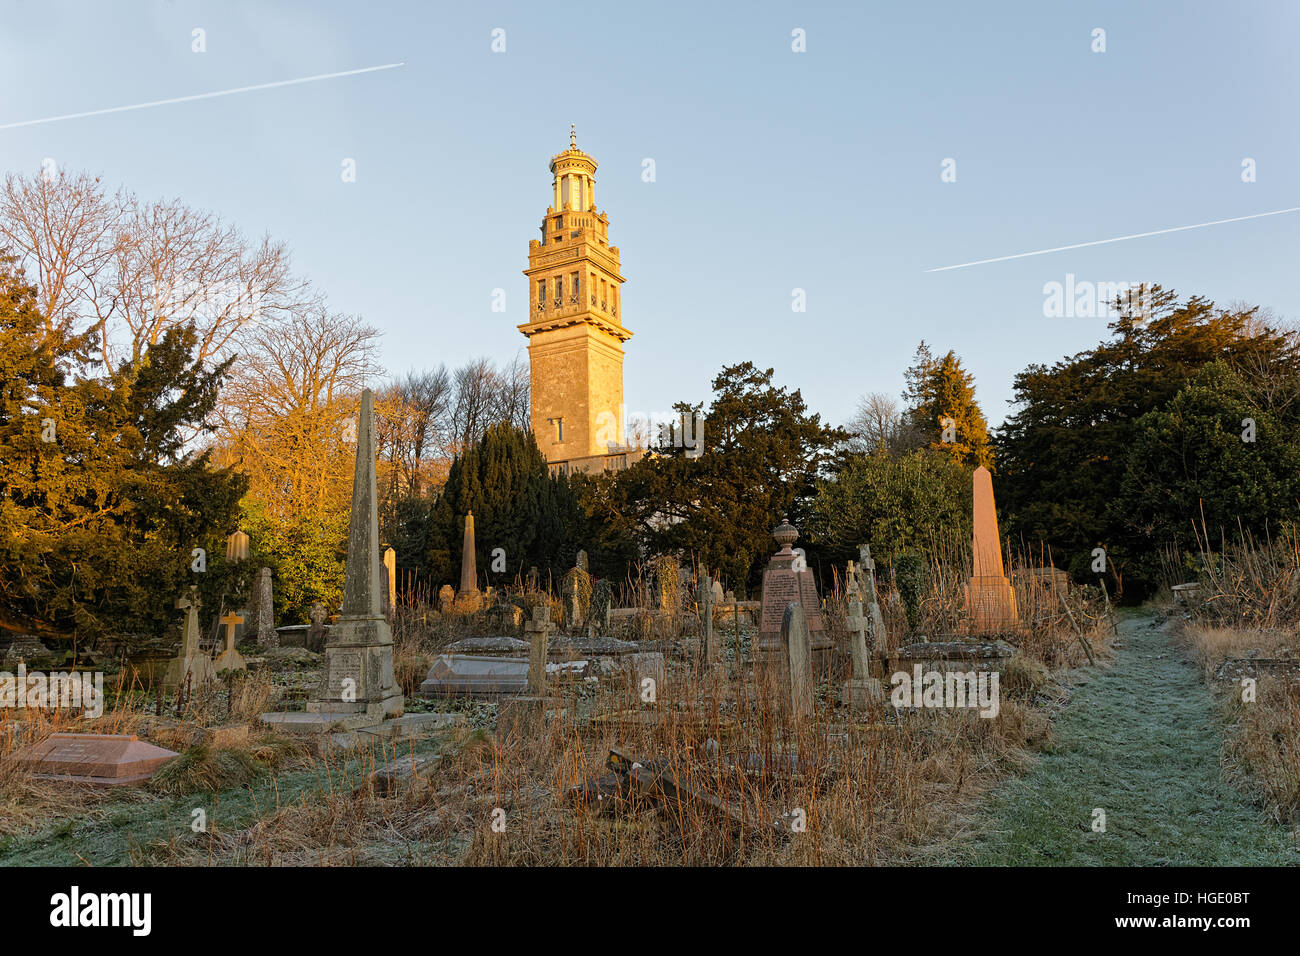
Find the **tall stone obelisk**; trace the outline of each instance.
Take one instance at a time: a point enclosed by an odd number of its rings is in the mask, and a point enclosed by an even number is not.
[[[465,516],[460,585],[456,597],[457,604],[467,611],[477,609],[481,596],[477,586],[474,519],[471,511]]]
[[[1014,631],[1018,625],[1017,605],[1014,591],[1005,575],[990,472],[981,466],[975,469],[973,476],[973,572],[966,594],[967,609],[971,617],[972,630],[976,632]]]
[[[378,721],[403,714],[404,700],[394,678],[392,634],[382,606],[387,582],[381,558],[378,525],[373,391],[363,390],[357,433],[357,451],[349,531],[343,603],[338,621],[329,628],[325,646],[325,665],[321,684],[306,708],[312,713],[363,714]]]

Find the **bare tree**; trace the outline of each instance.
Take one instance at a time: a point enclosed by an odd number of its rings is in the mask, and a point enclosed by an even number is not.
[[[894,452],[904,431],[903,417],[897,400],[887,393],[873,392],[861,397],[854,414],[844,426],[853,434],[850,445],[851,450],[870,453],[879,450]]]

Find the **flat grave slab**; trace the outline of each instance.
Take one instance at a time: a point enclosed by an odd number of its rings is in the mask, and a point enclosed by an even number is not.
[[[136,735],[120,735],[59,733],[28,747],[13,756],[17,764],[31,771],[36,779],[40,779],[107,787],[138,784],[147,780],[162,766],[179,754],[139,740]]]

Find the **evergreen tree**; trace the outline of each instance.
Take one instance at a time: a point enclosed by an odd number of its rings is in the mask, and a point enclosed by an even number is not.
[[[916,444],[942,452],[955,462],[972,467],[993,465],[987,422],[976,401],[973,377],[965,371],[958,356],[951,350],[938,360],[934,359],[927,344],[923,340],[915,354],[913,364],[905,373],[906,388],[903,396],[908,405],[905,415]]]
[[[428,566],[432,585],[459,584],[465,514],[472,511],[475,521],[476,566],[481,587],[486,580],[501,585],[510,583],[536,565],[544,583],[548,572],[555,583],[571,567],[582,544],[577,543],[585,522],[578,499],[565,476],[550,477],[547,465],[531,433],[504,422],[489,426],[481,439],[469,446],[452,464],[445,484],[428,520],[429,549]],[[492,571],[492,552],[499,548],[505,551],[505,572]]]

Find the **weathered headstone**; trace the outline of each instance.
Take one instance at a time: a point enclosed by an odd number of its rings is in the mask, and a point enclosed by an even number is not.
[[[524,627],[529,636],[530,650],[528,672],[528,694],[539,697],[545,694],[546,687],[546,666],[548,651],[549,634],[552,628],[549,609],[543,605],[533,607],[531,620]]]
[[[319,601],[314,603],[309,613],[309,619],[311,623],[304,642],[304,648],[315,653],[320,653],[323,649],[326,636],[326,622],[328,615],[326,608]]]
[[[477,585],[474,521],[472,511],[465,516],[460,586],[456,594],[456,605],[458,609],[469,610],[477,610],[481,602],[481,594]]]
[[[439,591],[438,599],[440,612],[445,613],[450,612],[453,608],[455,600],[455,590],[449,585],[443,585]]]
[[[19,766],[32,772],[34,778],[100,786],[115,786],[137,784],[145,781],[165,763],[179,754],[141,741],[134,735],[113,735],[78,733],[57,733],[14,754],[13,759]]]
[[[850,599],[847,622],[852,663],[852,678],[844,684],[842,691],[842,701],[850,707],[859,708],[865,707],[882,699],[882,688],[879,680],[870,676],[869,656],[870,644],[869,638],[870,620],[864,613],[860,597],[856,595]]]
[[[575,566],[585,572],[589,571],[588,558],[587,552],[584,550],[579,550],[576,557]]]
[[[990,473],[987,468],[981,466],[975,469],[973,477],[973,574],[966,590],[966,606],[971,618],[972,631],[977,633],[1012,630],[1019,624],[1014,590],[1005,576]]]
[[[707,668],[719,663],[721,659],[720,645],[714,630],[714,583],[710,576],[706,574],[701,577],[699,584],[700,610],[703,633],[702,637],[703,643],[702,664]]]
[[[338,621],[330,628],[325,647],[324,671],[320,686],[306,708],[312,714],[362,715],[375,722],[403,714],[403,696],[394,675],[392,634],[381,605],[384,585],[379,546],[373,391],[363,390],[357,434],[357,452],[350,520],[343,603]]]
[[[385,609],[391,622],[395,606],[396,558],[395,550],[390,547],[385,549],[383,556],[383,563],[385,568],[387,588]]]
[[[793,715],[801,717],[812,714],[815,687],[813,672],[811,634],[807,618],[801,605],[793,601],[787,604],[784,610],[780,634],[787,656],[791,706]]]
[[[233,612],[229,612],[219,620],[226,626],[225,645],[223,652],[219,655],[213,665],[214,671],[218,674],[228,671],[241,671],[246,670],[246,662],[235,648],[236,634],[236,625],[242,622],[242,618]]]
[[[598,579],[593,583],[591,600],[589,612],[589,619],[599,633],[607,633],[610,627],[613,598],[613,585],[608,579]]]
[[[590,576],[582,567],[575,566],[566,573],[561,585],[561,590],[564,606],[564,623],[567,628],[577,628],[585,625],[589,610],[593,585]]]
[[[7,666],[13,666],[20,662],[30,663],[50,656],[51,652],[39,639],[37,635],[31,634],[18,634],[13,636],[0,659],[0,664]]]
[[[258,573],[255,588],[255,605],[254,614],[256,626],[257,642],[260,647],[274,647],[280,644],[275,630],[272,585],[272,574],[271,569],[263,566]]]
[[[863,603],[869,619],[870,630],[868,636],[868,647],[871,651],[885,649],[888,642],[883,617],[879,603],[875,574],[875,563],[868,544],[861,544],[860,549],[860,562],[859,569]]]
[[[798,536],[798,530],[784,519],[773,532],[773,537],[782,548],[770,559],[763,580],[759,633],[754,645],[754,660],[761,666],[776,665],[780,670],[785,667],[787,654],[781,631],[786,606],[791,602],[799,603],[806,618],[810,633],[814,668],[820,672],[828,666],[833,641],[825,629],[813,573],[810,569],[795,570],[793,566],[796,556],[791,547]]]
[[[197,587],[191,586],[187,593],[175,601],[175,608],[185,612],[185,619],[182,628],[181,644],[177,656],[169,661],[162,677],[162,683],[165,689],[172,690],[187,686],[195,688],[216,677],[211,659],[201,651],[198,612],[201,605]]]

